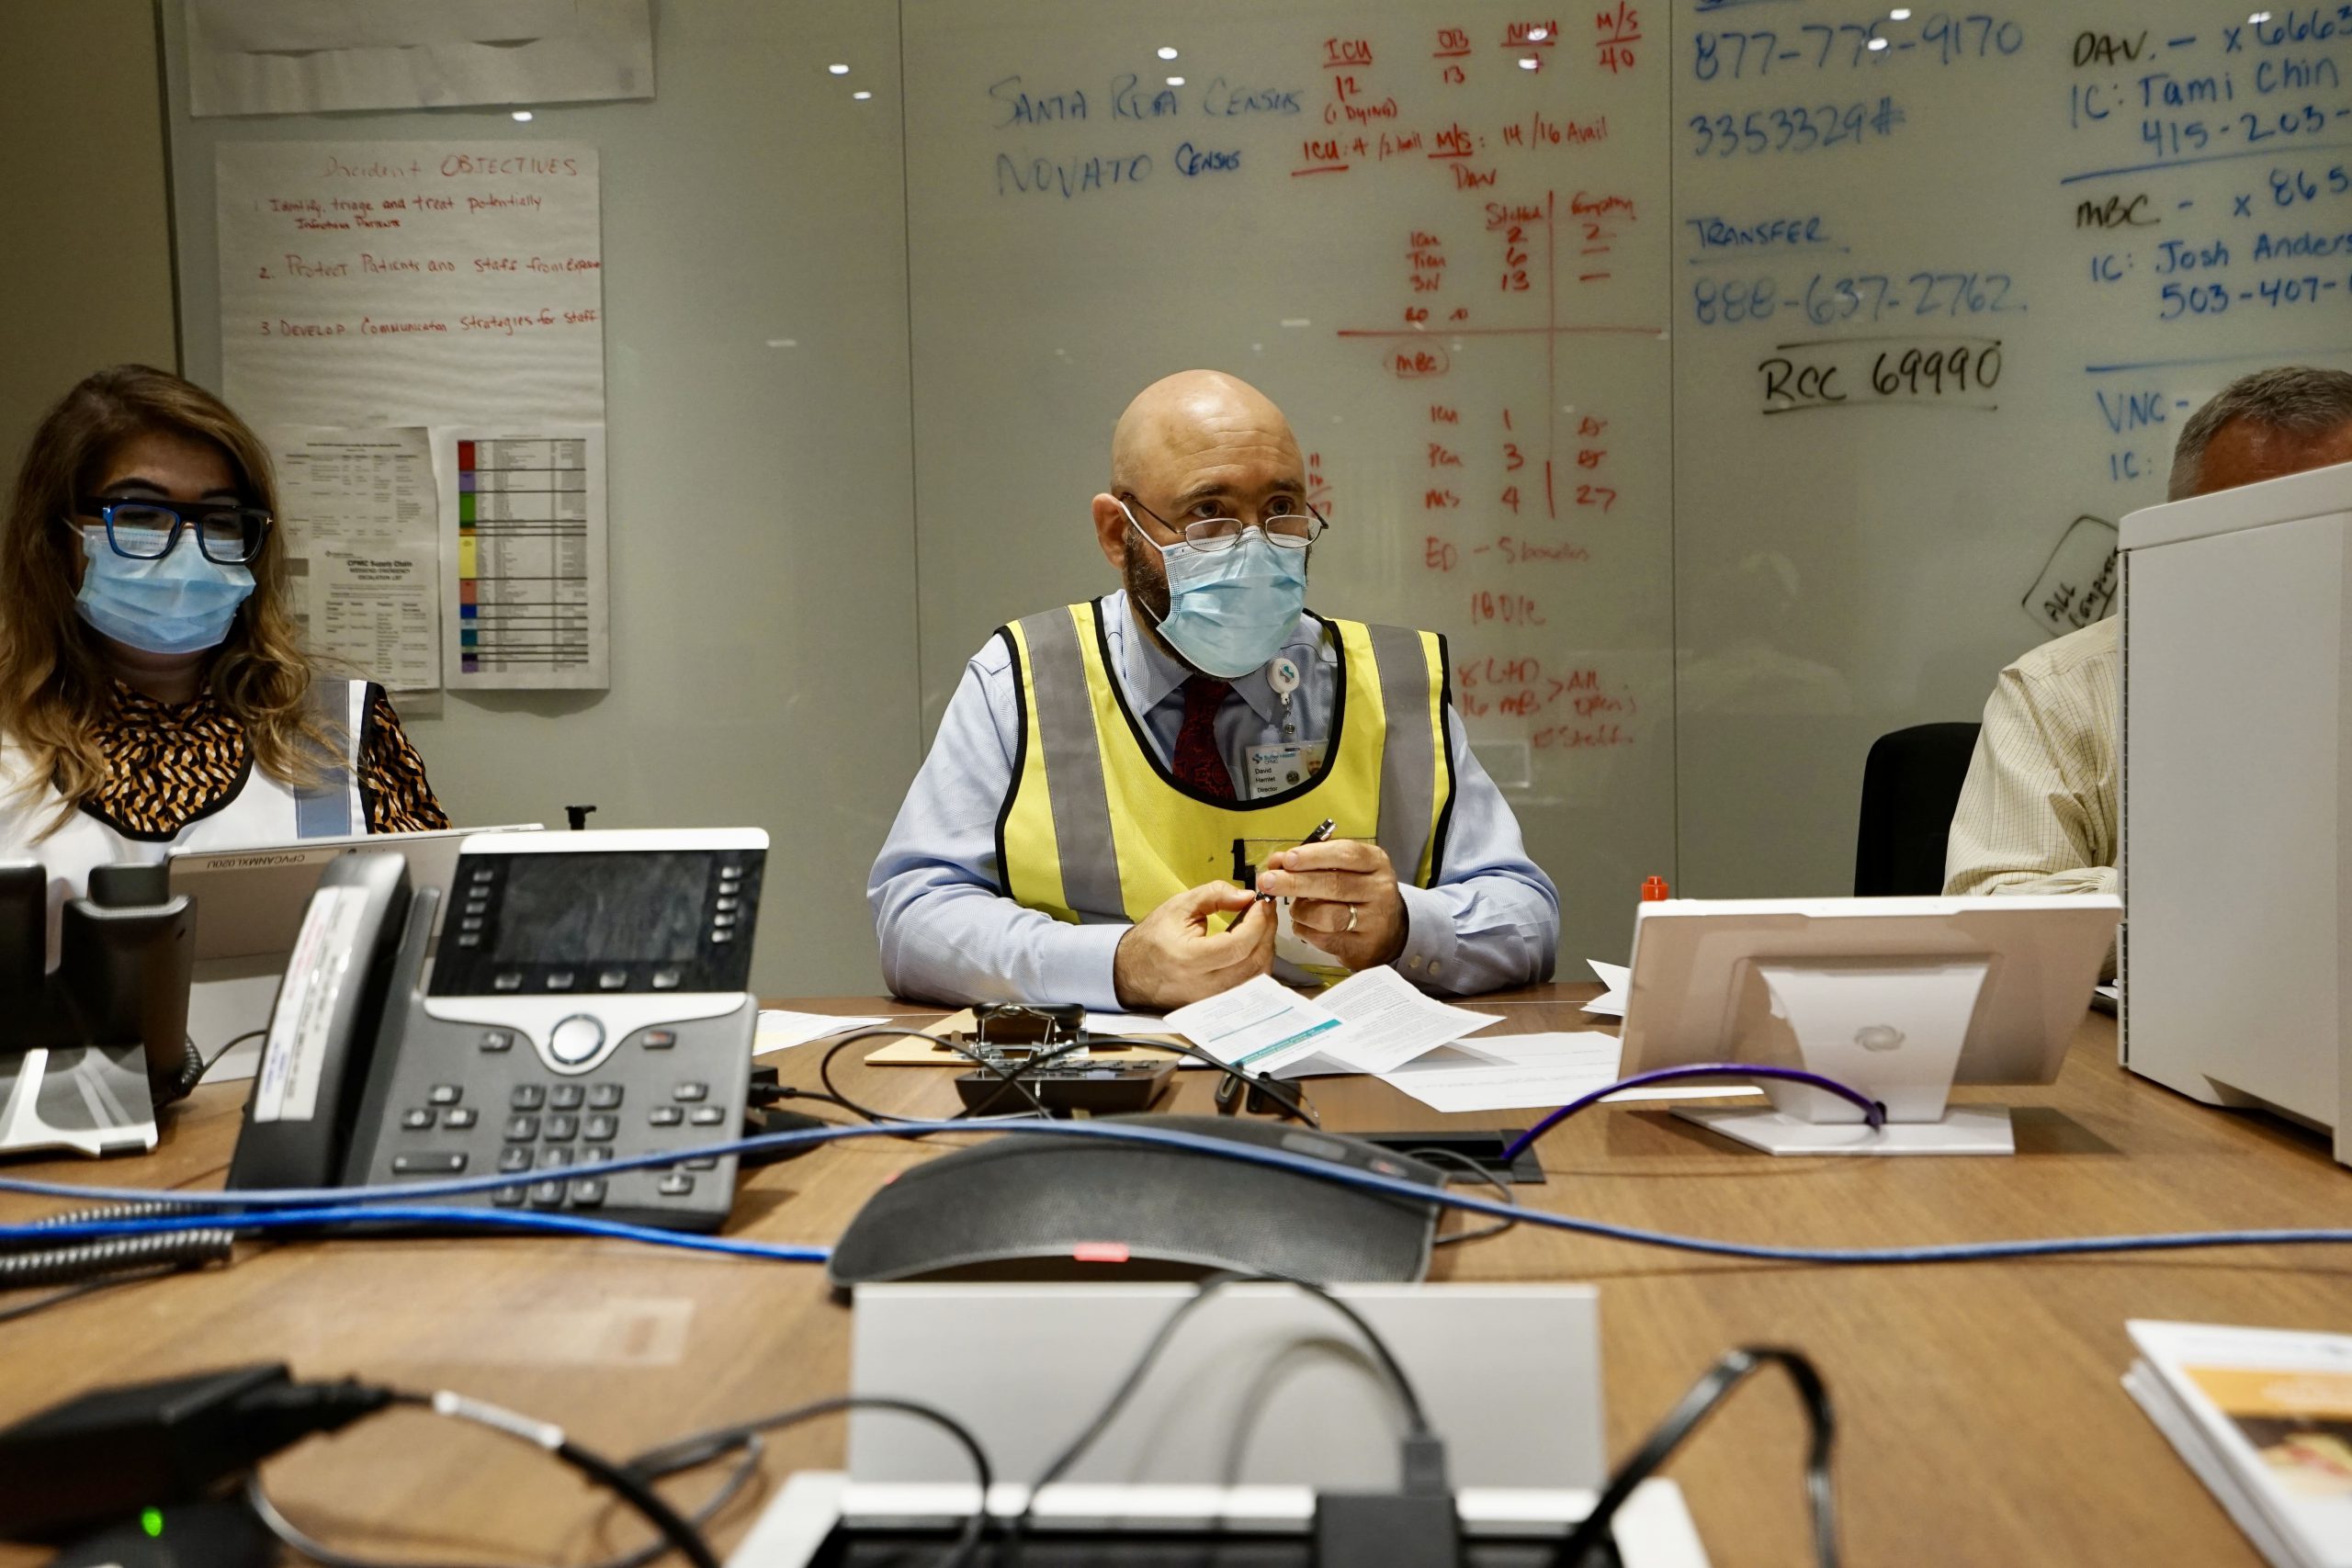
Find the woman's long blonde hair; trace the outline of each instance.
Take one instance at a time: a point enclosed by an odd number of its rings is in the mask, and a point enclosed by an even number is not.
[[[227,455],[243,499],[277,515],[274,478],[266,450],[253,431],[217,397],[178,377],[146,366],[121,365],[96,372],[69,391],[42,420],[26,453],[0,539],[0,735],[24,750],[30,766],[20,788],[30,796],[52,781],[63,800],[45,836],[96,795],[107,772],[99,723],[111,705],[107,664],[75,609],[75,553],[82,548],[80,529],[64,525],[102,481],[108,457],[126,438],[164,430],[210,442]],[[312,673],[287,604],[287,558],[282,525],[273,526],[249,569],[255,583],[211,661],[207,679],[216,702],[243,726],[256,767],[282,784],[315,783],[319,749],[334,745],[305,710]]]

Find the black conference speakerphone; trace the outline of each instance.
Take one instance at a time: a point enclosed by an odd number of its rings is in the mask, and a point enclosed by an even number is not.
[[[487,835],[462,850],[429,986],[393,998],[347,1180],[373,1183],[500,1174],[512,1184],[435,1201],[574,1212],[674,1229],[718,1230],[731,1209],[738,1158],[704,1156],[603,1177],[571,1177],[579,1166],[734,1140],[743,1132],[757,1000],[746,988],[767,840],[755,830]],[[421,951],[432,924],[430,908],[412,917],[406,941]],[[421,966],[404,950],[400,973],[413,977]]]

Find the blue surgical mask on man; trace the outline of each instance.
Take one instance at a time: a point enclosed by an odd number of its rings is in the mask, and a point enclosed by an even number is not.
[[[83,538],[86,565],[76,598],[76,612],[94,628],[125,646],[158,655],[187,654],[216,647],[225,640],[239,607],[254,591],[254,581],[246,565],[216,563],[203,555],[192,530],[159,559],[126,558],[112,547],[105,525],[81,525],[77,530]]]
[[[1305,605],[1306,550],[1274,545],[1261,528],[1246,528],[1233,545],[1222,550],[1204,551],[1184,541],[1163,545],[1150,539],[1128,511],[1129,524],[1161,557],[1170,599],[1168,613],[1158,620],[1159,633],[1179,654],[1203,672],[1221,679],[1233,680],[1261,668],[1279,651]]]

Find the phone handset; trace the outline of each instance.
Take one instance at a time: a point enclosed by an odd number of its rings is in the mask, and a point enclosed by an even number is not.
[[[412,904],[405,859],[396,852],[362,852],[329,861],[309,904],[263,1041],[260,1063],[226,1182],[232,1188],[314,1187],[338,1184],[394,975],[393,958]]]

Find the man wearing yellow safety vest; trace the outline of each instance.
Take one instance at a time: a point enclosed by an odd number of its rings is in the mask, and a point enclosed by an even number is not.
[[[1446,694],[1445,644],[1437,635],[1324,617],[1304,608],[1309,547],[1322,531],[1297,442],[1282,412],[1257,389],[1216,371],[1186,371],[1147,387],[1123,413],[1114,435],[1110,489],[1092,499],[1093,531],[1124,591],[1012,622],[973,657],[868,881],[884,971],[894,992],[944,1001],[1016,1000],[1159,1010],[1180,1006],[1267,973],[1298,983],[1389,963],[1423,988],[1463,994],[1548,979],[1557,946],[1558,897],[1551,880],[1526,857],[1513,814],[1472,753]]]

